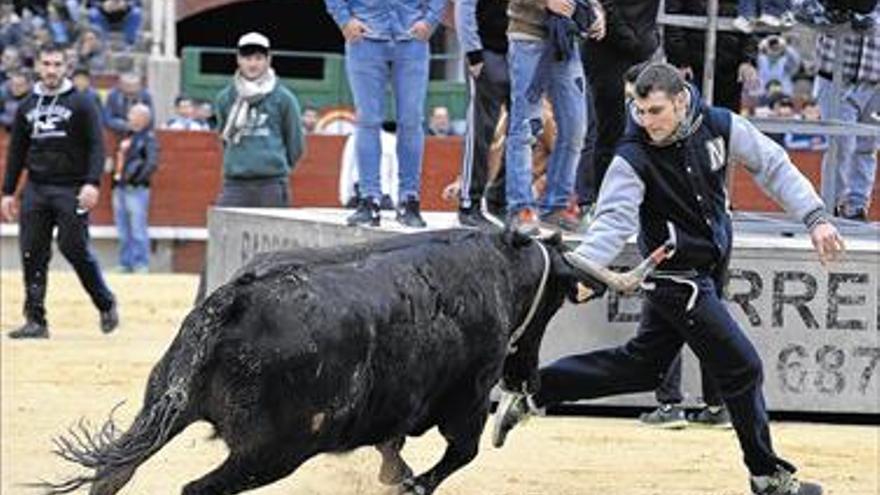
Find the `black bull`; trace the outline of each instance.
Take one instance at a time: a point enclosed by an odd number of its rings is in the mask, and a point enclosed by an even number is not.
[[[188,425],[201,419],[210,422],[231,453],[217,469],[183,487],[183,494],[231,494],[265,485],[287,476],[314,455],[373,445],[382,453],[381,482],[400,485],[400,493],[426,494],[475,457],[490,405],[489,392],[506,370],[518,373],[536,368],[539,343],[550,319],[575,289],[575,276],[562,258],[560,241],[535,241],[509,233],[487,234],[474,231],[451,230],[410,235],[350,247],[270,253],[254,259],[187,316],[175,340],[150,375],[143,406],[128,430],[118,435],[111,417],[100,431],[91,434],[79,428],[56,440],[56,453],[94,472],[59,483],[42,485],[51,493],[67,493],[90,483],[92,495],[114,495],[132,476],[136,468]],[[415,478],[399,454],[405,437],[420,435],[435,425],[448,443],[440,462]],[[507,358],[510,335],[532,315],[518,342],[518,351]]]

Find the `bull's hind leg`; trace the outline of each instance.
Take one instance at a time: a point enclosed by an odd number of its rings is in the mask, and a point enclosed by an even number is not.
[[[488,415],[488,406],[486,405],[476,412],[460,415],[443,422],[439,426],[440,432],[447,441],[447,447],[441,460],[428,471],[412,480],[405,480],[400,493],[404,495],[427,495],[433,493],[437,486],[453,473],[468,463],[476,457],[479,447],[479,441]]]
[[[266,485],[278,480],[290,474],[313,454],[290,453],[290,444],[285,442],[263,447],[259,452],[241,453],[233,453],[218,467],[201,478],[187,484],[182,491],[182,495],[231,495]]]
[[[382,456],[382,463],[379,474],[379,481],[384,484],[389,485],[396,485],[400,484],[406,479],[412,478],[413,472],[401,456],[400,452],[405,442],[405,436],[396,437],[376,446],[376,448]]]

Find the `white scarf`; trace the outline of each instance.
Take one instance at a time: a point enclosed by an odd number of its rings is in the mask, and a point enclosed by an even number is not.
[[[222,134],[223,141],[227,143],[238,144],[241,138],[241,133],[247,122],[250,107],[274,90],[277,83],[277,79],[273,69],[269,68],[259,79],[249,80],[243,77],[239,70],[235,73],[233,81],[237,96],[235,101],[231,107]]]

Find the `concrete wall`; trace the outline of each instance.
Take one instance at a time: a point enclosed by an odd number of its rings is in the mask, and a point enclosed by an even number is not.
[[[796,230],[784,228],[772,234],[743,232],[750,228],[738,223],[730,281],[731,312],[755,345],[764,362],[766,396],[770,410],[871,413],[880,413],[880,321],[878,315],[880,252],[875,230],[868,232],[868,238],[850,237],[846,261],[833,264],[826,270],[819,265],[806,236],[782,237],[778,232]],[[357,242],[397,234],[397,230],[384,230],[390,218],[383,219],[383,229],[355,229],[341,225],[345,212],[325,210],[213,210],[209,216],[209,287],[216,287],[257,252],[303,246],[318,247]],[[564,355],[623,343],[635,333],[639,310],[639,298],[612,293],[600,300],[580,306],[566,305],[550,323],[541,352],[541,362],[546,363]],[[701,396],[696,362],[688,352],[685,357],[684,388],[687,403],[693,403]],[[653,393],[606,398],[593,403],[620,405],[654,405]],[[637,260],[631,244],[618,261],[623,267]],[[428,225],[442,225],[439,219],[431,218]]]

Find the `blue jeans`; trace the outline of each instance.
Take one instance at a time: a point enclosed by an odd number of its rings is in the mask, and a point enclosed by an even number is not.
[[[835,205],[849,210],[869,207],[877,166],[876,154],[880,143],[879,137],[840,135],[829,137],[837,146],[829,147],[824,156],[826,163],[835,169]],[[848,122],[875,123],[872,116],[880,112],[880,84],[871,84],[867,83],[853,84],[843,84],[839,97],[839,119]],[[824,118],[836,118],[830,114],[834,96],[832,82],[820,76],[816,78],[816,95]]]
[[[385,115],[386,102],[385,96],[388,83],[392,86],[396,111],[398,172],[399,178],[399,203],[412,199],[418,199],[420,194],[421,170],[424,147],[424,135],[423,122],[428,79],[429,59],[429,48],[426,42],[416,40],[394,41],[364,39],[360,41],[346,44],[346,66],[357,114],[356,131],[356,151],[360,189],[363,195],[377,201],[382,197],[380,178],[380,161],[381,157],[380,128]]]
[[[142,11],[140,7],[132,7],[125,17],[118,23],[112,25],[102,11],[96,7],[91,7],[88,12],[90,22],[100,33],[102,37],[106,40],[107,33],[111,30],[111,26],[117,27],[121,27],[125,41],[128,46],[133,46],[137,41],[142,19]]]
[[[737,8],[739,16],[747,18],[755,18],[762,14],[766,14],[778,16],[790,10],[790,0],[738,0]]]
[[[149,187],[139,186],[116,186],[113,190],[113,202],[114,218],[118,233],[120,246],[119,261],[120,266],[126,269],[133,270],[149,267],[149,261],[150,241],[148,231],[148,215],[150,192]]]
[[[556,140],[547,167],[547,181],[546,192],[540,208],[542,213],[564,208],[573,192],[576,169],[585,137],[587,116],[585,93],[588,90],[579,53],[575,53],[568,61],[550,61],[547,92],[552,104],[557,130]],[[526,94],[546,44],[544,41],[531,41],[511,40],[508,53],[508,60],[511,82],[511,106],[506,146],[506,191],[509,215],[526,208],[535,208],[536,204],[532,194],[532,158],[531,145],[534,140],[532,122],[541,117],[541,101],[529,101]]]

